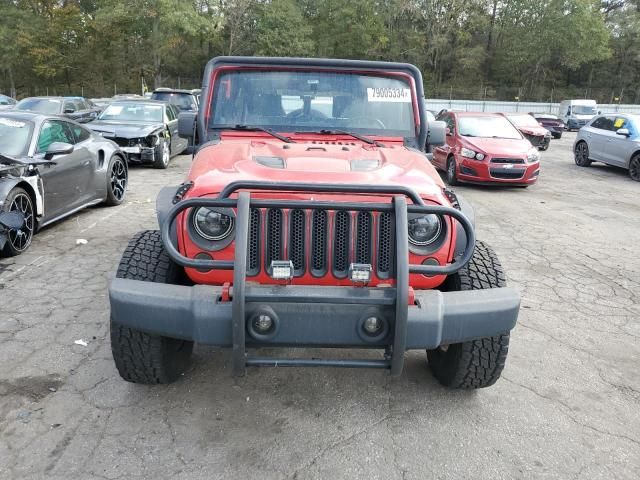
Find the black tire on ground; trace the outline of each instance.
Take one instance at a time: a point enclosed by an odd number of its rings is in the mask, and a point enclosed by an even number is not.
[[[592,162],[589,158],[589,149],[587,143],[583,141],[581,141],[576,144],[574,152],[574,160],[576,165],[583,167],[589,167]]]
[[[111,340],[112,354],[120,376],[126,381],[144,384],[164,384],[174,382],[188,367],[193,348],[193,342],[159,336],[123,326],[111,319]],[[183,272],[168,256],[162,243],[160,231],[143,231],[133,237],[124,252],[117,271],[117,277],[160,283],[181,283]]]
[[[557,133],[553,133],[552,135],[554,139],[561,139],[562,136],[562,132],[555,132]]]
[[[449,185],[454,186],[458,185],[459,183],[457,179],[455,158],[451,155],[447,160],[446,180]]]
[[[157,147],[154,153],[154,158],[153,167],[159,169],[167,169],[170,161],[171,153],[171,141],[169,137],[165,138],[161,138]]]
[[[428,360],[431,371],[441,384],[448,387],[462,389],[475,389],[491,386],[498,380],[504,367],[507,355],[510,335],[508,331],[495,336],[477,339],[427,351]],[[452,291],[485,289],[503,287],[506,283],[503,271],[495,252],[486,244],[482,242],[477,242],[474,254],[470,262],[462,269],[455,274],[449,276],[445,284],[445,289]]]
[[[126,160],[118,155],[114,155],[110,160],[107,171],[107,197],[104,203],[107,206],[114,206],[119,205],[124,201],[126,194],[126,190],[128,182],[128,170]]]
[[[35,216],[35,211],[32,199],[28,192],[22,188],[16,187],[11,190],[5,199],[3,206],[0,210],[7,211],[18,211],[24,215],[25,221],[22,229],[15,231],[12,230],[8,232],[8,237],[4,247],[0,252],[4,257],[10,257],[20,255],[28,249],[32,242],[33,236],[36,229]]]
[[[635,154],[631,159],[629,165],[629,174],[632,179],[636,181],[640,181],[640,154]]]
[[[544,151],[548,150],[550,143],[550,141],[547,141],[547,142],[540,146],[539,149],[540,151]]]

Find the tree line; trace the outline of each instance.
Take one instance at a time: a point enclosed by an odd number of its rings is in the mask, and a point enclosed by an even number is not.
[[[386,60],[415,63],[423,72],[427,97],[546,101],[587,97],[603,102],[640,103],[640,0],[0,0],[0,92],[23,96],[49,93],[107,97],[117,93],[139,93],[144,82],[150,86],[199,87],[205,62],[218,55],[305,56]]]

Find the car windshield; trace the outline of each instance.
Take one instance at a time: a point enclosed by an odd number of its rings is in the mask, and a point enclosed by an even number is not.
[[[309,71],[258,71],[229,71],[219,74],[215,84],[208,125],[212,129],[232,128],[237,125],[258,126],[284,132],[340,130],[369,135],[415,137],[416,132],[413,108],[413,92],[408,82],[403,78],[363,74]]]
[[[0,96],[0,105],[12,105],[15,103],[11,98],[4,96]]]
[[[164,101],[169,103],[177,107],[181,110],[190,110],[198,108],[195,103],[191,94],[170,92],[154,92],[151,98],[155,100]]]
[[[163,109],[162,105],[158,105],[141,103],[128,103],[126,104],[112,104],[108,106],[98,118],[102,120],[134,121],[145,122],[163,122]]]
[[[596,108],[593,106],[589,106],[576,105],[572,106],[572,112],[573,114],[584,115],[596,115],[597,113]]]
[[[58,99],[40,98],[26,98],[17,103],[15,110],[31,111],[46,114],[59,114],[61,111],[62,101]]]
[[[523,115],[507,115],[508,119],[515,125],[518,127],[539,127],[539,124],[536,119],[529,115]]]
[[[12,157],[17,157],[26,153],[33,128],[32,122],[5,117],[0,117],[0,153]]]
[[[505,117],[499,116],[463,116],[459,117],[459,133],[461,136],[474,137],[497,138],[518,139],[522,138],[520,134],[516,129]]]

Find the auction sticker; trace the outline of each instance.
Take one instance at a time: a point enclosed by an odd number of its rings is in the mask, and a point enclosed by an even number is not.
[[[367,87],[368,102],[377,102],[400,103],[411,103],[411,90],[407,88],[391,88],[385,87],[375,88]]]

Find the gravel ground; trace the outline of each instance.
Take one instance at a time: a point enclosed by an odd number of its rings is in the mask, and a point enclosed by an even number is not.
[[[572,162],[571,147],[575,134],[567,134],[543,154],[540,183],[527,189],[456,188],[475,206],[479,238],[490,242],[502,260],[510,283],[523,294],[522,309],[503,376],[494,387],[474,392],[444,390],[429,374],[423,352],[408,353],[404,375],[394,380],[382,371],[302,369],[253,369],[241,380],[231,379],[228,351],[198,346],[193,367],[176,385],[151,387],[128,384],[120,379],[112,362],[108,334],[107,286],[128,239],[138,230],[155,228],[154,199],[160,187],[181,182],[191,158],[177,157],[167,171],[133,168],[127,204],[114,208],[93,208],[42,231],[27,254],[0,262],[0,479],[199,478],[321,479],[532,478],[636,479],[640,477],[640,259],[638,252],[640,184],[632,182],[624,171],[600,165],[580,169]],[[88,346],[73,343],[82,338]],[[76,245],[80,237],[89,243]]]

